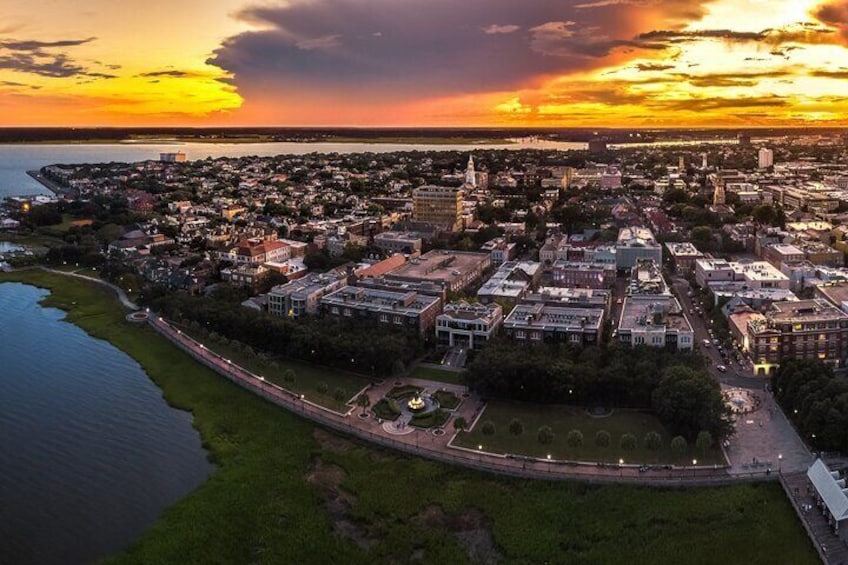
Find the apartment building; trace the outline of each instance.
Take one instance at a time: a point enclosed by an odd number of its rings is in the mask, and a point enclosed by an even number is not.
[[[272,315],[283,316],[296,319],[305,315],[315,315],[319,312],[320,300],[323,296],[344,287],[347,283],[347,274],[335,271],[322,274],[311,274],[299,279],[272,288],[268,294],[268,310]]]
[[[422,335],[432,327],[441,309],[441,299],[436,296],[420,294],[416,292],[397,292],[350,286],[346,286],[320,298],[320,307],[322,315],[339,320],[348,320],[369,321],[379,325],[401,329],[415,330]]]
[[[521,304],[515,306],[505,320],[503,325],[505,335],[514,340],[529,343],[553,343],[560,342],[583,346],[601,343],[605,311],[599,308],[580,308],[549,306],[543,303]]]
[[[442,313],[436,317],[435,332],[438,345],[444,347],[460,347],[475,350],[479,350],[494,337],[501,326],[503,321],[503,309],[497,304],[474,304],[463,301],[449,303],[445,306]]]
[[[463,194],[459,188],[426,185],[413,190],[413,222],[441,227],[449,231],[455,231],[461,227],[462,206]]]

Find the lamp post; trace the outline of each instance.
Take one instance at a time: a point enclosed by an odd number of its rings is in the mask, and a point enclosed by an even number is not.
[[[619,460],[619,464],[620,476],[623,476],[623,468],[624,462],[623,458],[620,458]]]
[[[782,468],[782,461],[783,457],[782,454],[778,454],[779,468],[779,474],[781,474]]]
[[[549,470],[549,474],[550,473],[552,469],[551,458],[551,454],[547,454],[547,458]]]
[[[697,471],[696,470],[697,463],[697,459],[693,459],[692,461],[693,471],[693,476],[695,476]]]
[[[482,462],[482,451],[483,447],[482,444],[480,444],[476,447],[478,448],[478,453],[479,461]]]

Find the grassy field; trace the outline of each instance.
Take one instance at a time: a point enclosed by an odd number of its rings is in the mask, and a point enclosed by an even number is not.
[[[366,386],[370,384],[370,380],[357,374],[327,367],[317,366],[286,359],[262,359],[255,355],[247,355],[236,345],[220,341],[212,341],[200,332],[195,332],[186,327],[180,327],[183,331],[206,345],[209,349],[256,374],[261,375],[272,382],[296,393],[304,395],[306,399],[341,413],[345,413],[349,408],[347,401]],[[284,376],[289,369],[294,372],[295,378],[294,382],[286,381]],[[337,388],[344,392],[344,399],[340,401],[334,397]],[[323,393],[319,390],[321,382],[327,386],[327,392]]]
[[[626,463],[669,464],[691,465],[693,458],[700,464],[724,464],[723,455],[717,447],[704,454],[691,444],[685,454],[678,456],[669,449],[671,437],[656,417],[648,413],[629,411],[617,411],[607,417],[591,417],[582,407],[552,406],[516,402],[490,401],[473,430],[462,433],[456,440],[457,445],[474,448],[482,444],[487,452],[508,453],[542,457],[551,454],[553,458],[565,460],[616,462],[622,458]],[[662,447],[655,451],[647,449],[644,444],[645,435],[653,430],[662,436]],[[577,448],[567,446],[566,439],[568,431],[578,429],[584,435],[584,446]],[[551,445],[542,445],[537,438],[537,431],[542,425],[551,427],[555,435]],[[619,447],[620,437],[627,432],[636,436],[639,446],[630,452]],[[605,449],[595,446],[595,434],[602,429],[611,435],[611,445]],[[509,425],[513,418],[518,418],[524,425],[523,433],[517,436],[509,433]],[[495,433],[490,436],[483,434],[482,427],[487,420],[495,423]]]
[[[136,542],[106,563],[132,564],[351,563],[405,563],[417,557],[422,563],[471,563],[498,557],[501,563],[678,563],[811,564],[819,561],[779,486],[767,484],[684,490],[537,482],[493,476],[375,449],[324,431],[244,391],[200,365],[148,328],[123,322],[123,313],[107,289],[59,275],[33,271],[0,276],[0,281],[18,280],[53,290],[46,304],[69,310],[68,319],[98,338],[107,339],[137,360],[172,405],[193,411],[195,424],[219,469],[205,484],[173,506]]]
[[[440,382],[448,384],[452,384],[463,385],[462,376],[461,372],[438,369],[438,368],[423,366],[418,365],[409,375],[409,377]]]

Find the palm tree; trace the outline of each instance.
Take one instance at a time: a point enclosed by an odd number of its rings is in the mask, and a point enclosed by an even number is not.
[[[362,408],[362,413],[365,414],[367,406],[370,406],[370,399],[367,394],[363,393],[357,399],[357,405]]]

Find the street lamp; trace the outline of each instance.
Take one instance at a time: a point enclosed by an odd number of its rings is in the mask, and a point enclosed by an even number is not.
[[[782,454],[780,454],[778,455],[779,467],[779,473],[781,473],[782,469],[782,461],[783,457]]]
[[[623,458],[620,458],[619,460],[619,464],[620,476],[623,476],[623,468],[624,462]]]
[[[695,468],[697,465],[697,459],[693,459],[692,461],[693,471],[693,477],[696,473],[696,469]]]
[[[482,459],[482,448],[483,448],[482,444],[480,444],[476,447],[478,448],[478,454],[479,460],[481,463]]]
[[[549,466],[549,471],[550,473],[552,469],[551,458],[551,454],[547,454],[547,456],[546,456]]]

